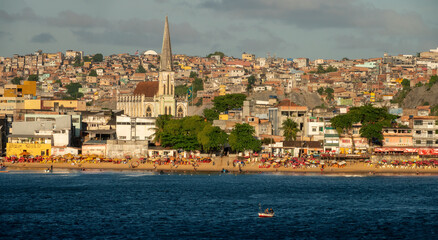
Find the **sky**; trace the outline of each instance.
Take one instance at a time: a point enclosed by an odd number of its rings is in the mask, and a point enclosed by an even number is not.
[[[386,52],[391,55],[412,54],[433,49],[438,47],[438,0],[242,0],[63,0],[0,0],[0,56],[10,57],[14,54],[26,55],[40,49],[44,52],[54,52],[70,50],[84,51],[86,55],[100,53],[105,55],[141,52],[152,49],[159,53],[161,47],[165,16],[169,17],[170,33],[173,53],[194,56],[205,56],[218,50],[229,56],[240,57],[243,52],[252,53],[259,57],[274,56],[286,58],[339,59],[346,57],[351,59],[381,57]]]

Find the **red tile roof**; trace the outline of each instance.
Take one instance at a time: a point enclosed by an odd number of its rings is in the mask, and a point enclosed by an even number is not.
[[[137,84],[136,88],[134,91],[134,95],[143,95],[146,97],[154,97],[158,92],[159,86],[159,82],[157,81],[144,81],[146,82],[141,82]]]

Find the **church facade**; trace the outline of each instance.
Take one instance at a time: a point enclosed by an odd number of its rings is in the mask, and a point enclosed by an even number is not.
[[[175,84],[174,77],[175,73],[172,66],[172,55],[168,19],[166,15],[163,39],[163,43],[160,58],[159,78],[158,81],[146,81],[138,83],[133,93],[128,95],[120,95],[117,99],[117,110],[124,110],[124,114],[131,117],[157,117],[161,115],[171,115],[175,117],[180,118],[187,116],[188,107],[188,103],[187,99],[175,99]]]

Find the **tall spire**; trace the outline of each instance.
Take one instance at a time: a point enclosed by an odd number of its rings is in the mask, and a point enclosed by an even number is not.
[[[160,71],[172,71],[172,55],[170,37],[168,21],[168,17],[166,15],[165,22],[162,49],[161,53],[160,66]]]

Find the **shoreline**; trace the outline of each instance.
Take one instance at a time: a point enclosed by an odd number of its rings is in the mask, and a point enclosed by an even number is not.
[[[229,165],[222,161],[218,164],[206,163],[202,163],[195,167],[191,165],[179,165],[175,166],[169,165],[156,165],[149,163],[138,164],[138,167],[132,168],[130,163],[123,164],[105,163],[84,163],[79,165],[68,163],[15,163],[7,162],[3,163],[6,168],[6,172],[10,170],[26,171],[39,170],[43,171],[53,166],[54,172],[58,170],[76,170],[82,172],[111,171],[153,172],[162,173],[221,173],[224,168],[229,174],[259,174],[272,173],[289,175],[324,175],[328,176],[345,175],[359,175],[363,176],[384,175],[398,176],[426,175],[431,176],[438,175],[438,168],[378,168],[362,163],[350,163],[346,166],[342,168],[334,167],[326,167],[322,172],[320,167],[306,168],[293,168],[289,167],[269,168],[259,168],[257,163],[249,164],[245,166],[237,166]]]

